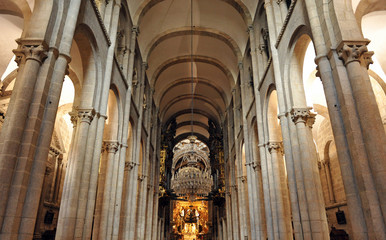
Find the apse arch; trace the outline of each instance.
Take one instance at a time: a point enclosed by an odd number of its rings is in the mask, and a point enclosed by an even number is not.
[[[181,56],[174,59],[170,59],[165,62],[158,67],[157,70],[155,70],[150,83],[153,87],[154,86],[156,85],[159,77],[165,70],[174,65],[181,63],[191,62],[193,59],[193,62],[198,63],[203,63],[211,65],[221,70],[227,78],[231,84],[231,86],[235,84],[234,80],[235,78],[234,77],[228,68],[219,61],[217,59],[209,58],[211,57],[192,55],[194,56],[186,55],[185,56]]]
[[[75,52],[73,51],[71,53],[72,61],[70,65],[74,70],[77,75],[82,87],[79,105],[80,108],[88,108],[92,107],[99,108],[99,101],[102,81],[99,80],[102,75],[101,71],[99,53],[97,42],[95,36],[93,32],[88,25],[84,24],[79,24],[75,30],[74,37],[74,41],[76,44]],[[79,64],[81,66],[76,66]],[[75,57],[72,55],[75,54]],[[71,50],[73,50],[72,46]]]
[[[163,116],[173,105],[182,102],[180,101],[191,100],[194,98],[194,102],[198,101],[206,103],[214,109],[215,109],[218,116],[221,116],[222,112],[226,109],[223,109],[212,101],[211,100],[210,98],[202,95],[197,94],[191,95],[193,94],[183,94],[185,95],[180,95],[176,96],[170,101],[165,104],[165,106],[161,106],[164,104],[160,104],[161,112],[161,114],[159,115]]]
[[[160,3],[167,0],[146,0],[138,7],[136,12],[135,13],[133,18],[136,25],[140,25],[141,22],[143,18],[149,11],[152,8],[159,3]],[[248,8],[246,6],[242,1],[238,0],[219,0],[226,3],[233,7],[241,16],[246,24],[250,24],[252,22],[252,18]]]
[[[195,26],[193,30],[189,27],[182,27],[168,30],[159,34],[151,40],[144,53],[145,59],[148,59],[151,55],[153,51],[161,42],[174,37],[187,35],[206,36],[211,37],[223,42],[231,49],[239,61],[242,56],[241,50],[237,44],[230,36],[225,33],[215,29],[198,26]]]
[[[161,103],[166,95],[168,94],[168,92],[177,87],[181,85],[190,84],[192,79],[190,78],[180,78],[166,85],[161,89],[157,92],[159,92],[156,97],[156,102],[157,102]],[[202,84],[206,86],[214,91],[219,95],[221,96],[222,103],[225,105],[227,104],[227,97],[223,90],[222,91],[221,87],[214,83],[214,82],[204,78],[194,78],[193,81],[195,83]]]

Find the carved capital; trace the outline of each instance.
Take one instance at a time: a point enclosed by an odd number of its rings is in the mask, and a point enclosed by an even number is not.
[[[117,141],[104,141],[103,144],[103,148],[106,152],[115,154],[118,150],[119,145]]]
[[[316,71],[315,76],[320,78],[321,79],[320,69],[318,65],[316,68]]]
[[[18,65],[23,62],[27,61],[28,60],[34,60],[42,64],[42,63],[47,57],[48,46],[47,45],[44,41],[40,40],[16,39],[18,40],[15,41],[19,44],[18,48],[13,50],[14,53],[16,57],[15,60]]]
[[[312,127],[313,123],[315,122],[315,118],[316,114],[311,112],[310,109],[311,108],[293,108],[291,111],[291,118],[294,123],[297,124],[302,122],[306,124],[310,127]]]
[[[132,162],[125,162],[125,170],[132,170],[136,165],[136,163]]]
[[[272,154],[273,153],[283,153],[283,147],[282,142],[269,142],[267,146],[268,147],[268,151]]]
[[[249,25],[247,31],[249,34],[252,34],[254,30],[253,25]]]
[[[140,33],[139,28],[140,27],[136,25],[132,27],[132,34],[136,34],[134,35],[136,36]]]
[[[344,64],[347,65],[352,62],[356,61],[359,62],[364,62],[360,60],[363,60],[362,56],[367,52],[368,52],[367,46],[366,45],[370,42],[367,40],[363,41],[342,42],[337,49],[338,50],[338,54],[340,59],[343,60]],[[368,60],[368,56],[367,54],[366,62],[370,62]]]
[[[321,161],[317,161],[318,167],[318,169],[321,169],[322,165],[322,162]]]
[[[95,115],[95,110],[93,109],[79,109],[77,110],[78,112],[78,117],[80,121],[81,122],[85,122],[89,124],[90,124],[93,119],[93,118]]]
[[[247,177],[245,176],[241,176],[239,177],[240,179],[243,183],[247,181]]]
[[[253,165],[252,166],[255,171],[261,170],[261,163],[259,162],[253,162]]]
[[[238,65],[239,70],[243,70],[243,63],[241,62],[239,62]]]
[[[45,175],[47,176],[51,174],[53,171],[54,170],[50,167],[46,167],[45,171]]]
[[[371,63],[372,64],[374,63],[372,59],[372,57],[374,54],[374,52],[373,51],[369,51],[362,54],[361,64],[367,68],[368,70]]]
[[[138,175],[138,179],[141,183],[146,177],[145,175]]]
[[[146,62],[142,62],[142,66],[144,70],[147,70],[148,68],[148,63]]]
[[[282,2],[283,4],[283,0],[276,0],[276,2],[279,6]]]
[[[78,118],[78,114],[76,112],[73,111],[68,113],[70,116],[71,123],[73,124],[73,127],[74,129],[77,125]]]
[[[269,32],[268,28],[262,28],[261,31],[262,36],[264,40],[268,40],[269,36]]]
[[[267,46],[264,44],[259,44],[259,47],[258,48],[261,55],[264,51],[265,51]]]

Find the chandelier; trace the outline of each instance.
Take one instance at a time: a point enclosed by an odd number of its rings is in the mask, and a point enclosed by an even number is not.
[[[211,190],[213,183],[209,161],[208,153],[203,150],[206,149],[199,146],[201,142],[197,140],[195,136],[189,136],[189,143],[183,143],[174,149],[174,155],[172,169],[171,188],[175,191],[178,196],[184,197],[188,197],[189,200],[192,200],[198,196],[207,196]]]

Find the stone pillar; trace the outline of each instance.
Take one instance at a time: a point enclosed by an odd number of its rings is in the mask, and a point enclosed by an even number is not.
[[[329,195],[329,199],[330,203],[334,203],[336,202],[335,198],[334,189],[333,189],[331,173],[330,166],[330,161],[327,157],[327,160],[325,155],[325,160],[322,162],[320,163],[323,165],[323,169],[325,173],[327,186]]]
[[[371,57],[373,53],[367,51],[367,47],[368,41],[343,41],[338,47],[339,56],[343,61],[345,65],[355,101],[355,105],[359,120],[361,129],[363,133],[363,140],[367,154],[368,162],[375,187],[375,189],[380,206],[380,212],[376,210],[372,212],[372,217],[376,219],[376,223],[375,232],[379,232],[378,237],[385,238],[386,234],[385,224],[386,220],[386,187],[384,183],[386,178],[386,136],[383,125],[367,71],[369,64],[372,63]]]
[[[76,215],[78,207],[78,202],[82,176],[86,151],[89,138],[89,127],[94,117],[95,113],[95,109],[78,109],[78,118],[77,131],[75,143],[76,143],[73,148],[72,159],[69,159],[70,171],[67,171],[66,176],[69,179],[64,187],[65,191],[61,205],[62,212],[60,210],[58,221],[58,228],[56,237],[59,239],[71,239],[74,237],[76,225]]]
[[[268,150],[271,155],[272,164],[273,182],[272,188],[274,189],[276,198],[275,199],[275,203],[271,203],[277,210],[277,221],[278,226],[277,230],[278,230],[279,239],[291,239],[292,235],[291,218],[289,208],[289,200],[286,177],[284,166],[285,166],[283,156],[283,149],[282,142],[274,142],[272,141],[268,143]]]
[[[228,236],[227,229],[226,221],[223,217],[222,219],[222,231],[223,229],[222,235],[224,240],[228,240],[230,238],[226,237]]]
[[[237,149],[238,161],[238,167],[237,165],[238,173],[237,172],[238,180],[239,191],[240,207],[240,214],[241,238],[243,239],[244,237],[249,235],[247,220],[247,209],[252,209],[252,213],[254,211],[253,200],[248,202],[246,198],[248,193],[245,192],[245,188],[250,180],[249,177],[247,182],[247,176],[244,176],[243,170],[242,157],[242,149]],[[243,126],[244,143],[245,153],[246,162],[249,162],[251,157],[250,150],[248,124],[245,115],[247,111],[244,109],[248,109],[247,102],[247,92],[250,87],[249,83],[249,79],[245,78],[243,63],[239,63],[240,78],[241,102],[242,108],[246,112],[239,110],[240,121]],[[250,195],[254,194],[251,191],[249,194]]]
[[[296,126],[299,144],[301,147],[300,155],[301,159],[301,165],[304,181],[305,191],[307,199],[308,213],[311,228],[311,232],[309,233],[304,232],[304,237],[306,238],[310,237],[320,239],[329,239],[329,234],[326,216],[323,194],[322,193],[319,173],[317,165],[317,155],[315,146],[312,137],[311,127],[315,118],[315,114],[311,113],[308,108],[294,108],[291,112],[292,119]]]
[[[127,146],[128,131],[130,114],[131,103],[132,91],[132,82],[134,63],[135,52],[136,40],[139,31],[137,26],[133,26],[131,33],[131,36],[129,50],[128,70],[127,78],[128,90],[127,88],[126,95],[124,113],[122,133],[122,140],[121,138],[122,145]],[[132,186],[130,180],[133,174],[129,174],[128,179],[127,177],[128,182],[122,183],[127,186],[126,196],[125,197],[127,205],[130,199],[129,197],[131,189],[130,187]],[[121,149],[120,158],[121,156],[121,161],[125,162],[129,161],[126,158],[126,153],[127,147]],[[113,234],[113,238],[116,239],[119,234],[116,230]],[[127,210],[126,206],[124,206],[126,214],[125,218],[127,219],[129,218]],[[124,227],[125,225],[123,232],[125,232],[128,222],[123,223]],[[130,169],[134,168],[135,164],[132,161],[130,165],[131,167]],[[134,151],[134,146],[131,150]]]
[[[98,229],[99,229],[98,239],[110,239],[112,235],[108,236],[108,232],[109,212],[113,211],[113,209],[110,209],[111,193],[113,191],[112,187],[113,175],[114,165],[115,155],[118,150],[118,142],[115,140],[110,141],[105,139],[104,144],[104,148],[106,152],[106,162],[107,160],[106,169],[104,187],[103,195],[103,199],[100,224]]]
[[[40,68],[44,60],[47,56],[47,46],[45,42],[41,40],[18,40],[19,48],[14,51],[18,61],[24,66],[19,71],[12,96],[9,105],[7,114],[0,133],[0,187],[2,193],[0,199],[0,225],[2,229],[0,233],[0,237],[5,239],[13,234],[17,234],[17,229],[14,233],[15,224],[18,226],[19,217],[15,219],[21,210],[17,208],[24,206],[18,202],[25,187],[23,184],[23,180],[25,173],[30,171],[30,164],[26,163],[27,159],[20,159],[21,163],[17,161],[20,149],[23,142],[24,129],[28,124],[28,119],[30,104],[33,98],[35,84],[37,79]],[[30,133],[34,130],[30,128]],[[15,173],[13,169],[17,170]]]
[[[45,175],[42,188],[42,194],[40,200],[38,212],[37,216],[37,220],[35,226],[35,228],[33,236],[34,239],[41,239],[42,237],[41,233],[42,227],[41,229],[41,224],[44,220],[44,216],[43,212],[45,197],[48,191],[49,183],[49,176],[53,171],[51,168],[47,167],[45,173]]]
[[[264,140],[264,136],[262,115],[261,102],[259,90],[258,88],[260,79],[259,76],[259,72],[263,72],[262,68],[263,62],[261,53],[257,56],[256,42],[254,32],[253,26],[249,26],[248,30],[250,39],[251,47],[252,68],[253,72],[254,90],[255,97],[256,115],[256,119],[258,132],[257,133],[258,142],[254,145],[258,144],[259,152],[259,156],[255,156],[260,158],[260,167],[265,166],[266,160],[265,149],[263,144]],[[256,233],[256,237],[260,236],[260,239],[266,239],[266,234],[263,228],[262,223],[263,215],[260,210],[260,204],[257,204],[257,201],[254,201],[257,205],[255,212],[258,211],[255,215],[259,214],[260,218],[259,225],[260,231]],[[272,232],[270,228],[272,227],[270,215],[270,208],[265,207],[267,226],[268,232]],[[264,199],[263,201],[269,205],[269,195],[264,194]],[[266,177],[262,176],[262,181],[263,186],[266,186],[265,181]],[[263,170],[261,175],[266,175],[267,172]],[[253,181],[256,183],[259,185],[259,181]],[[260,192],[257,192],[257,196],[260,196]],[[255,178],[260,180],[257,175]],[[263,187],[263,191],[267,188]]]
[[[126,230],[125,231],[125,239],[134,239],[135,230],[137,225],[135,221],[137,209],[132,207],[137,205],[137,181],[139,174],[137,166],[139,165],[140,148],[142,132],[143,106],[143,101],[139,101],[138,110],[139,108],[139,117],[137,125],[136,134],[137,139],[135,139],[135,153],[132,160],[135,165],[133,171],[132,177],[128,186],[132,186],[130,191],[126,209],[129,219],[125,226]],[[144,89],[145,85],[144,80],[145,82],[145,75],[147,67],[147,63],[145,61],[142,65],[141,82],[140,81],[141,86],[139,96],[143,96]],[[142,157],[145,159],[145,156]]]

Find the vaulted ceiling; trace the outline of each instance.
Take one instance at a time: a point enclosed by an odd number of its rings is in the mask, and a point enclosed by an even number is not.
[[[247,27],[250,23],[257,6],[257,1],[249,0],[193,0],[193,28],[191,28],[191,0],[130,0],[129,8],[134,24],[139,26],[140,32],[138,39],[139,47],[144,60],[148,63],[147,77],[155,91],[154,96],[156,104],[160,107],[160,116],[163,123],[166,124],[175,117],[177,121],[177,137],[191,132],[190,123],[191,119],[192,91],[194,96],[194,134],[208,138],[208,118],[219,125],[232,98],[232,89],[238,77],[238,63],[241,59],[248,41]],[[192,89],[192,71],[194,84]]]

